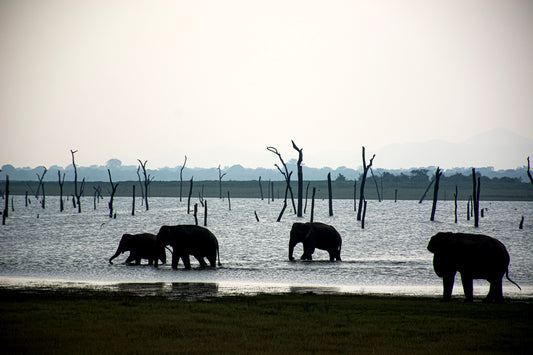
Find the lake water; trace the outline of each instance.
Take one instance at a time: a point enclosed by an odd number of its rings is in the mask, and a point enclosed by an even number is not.
[[[442,281],[433,272],[432,255],[426,248],[430,237],[438,231],[481,233],[495,237],[505,244],[511,256],[510,277],[522,286],[522,291],[504,279],[504,296],[514,298],[533,298],[533,202],[481,202],[481,207],[487,209],[478,229],[473,227],[473,220],[466,221],[466,201],[459,201],[459,222],[454,224],[454,201],[439,201],[435,221],[430,223],[431,201],[420,204],[416,201],[368,201],[365,229],[357,222],[352,200],[335,200],[333,204],[334,216],[328,217],[328,201],[316,201],[315,220],[333,225],[343,237],[342,262],[329,262],[328,252],[316,250],[312,262],[289,262],[288,257],[289,232],[294,221],[309,221],[310,200],[304,218],[296,218],[289,205],[281,222],[275,222],[284,202],[253,199],[231,199],[231,211],[227,200],[208,199],[208,227],[219,239],[222,267],[202,269],[192,257],[193,270],[184,270],[181,263],[178,270],[172,270],[168,263],[157,268],[147,265],[129,266],[122,263],[129,253],[121,254],[112,266],[107,261],[115,251],[122,234],[148,232],[156,234],[161,225],[194,224],[193,214],[187,214],[187,201],[179,202],[178,198],[151,198],[149,212],[136,200],[136,215],[131,217],[131,198],[116,198],[114,202],[117,219],[108,218],[107,200],[101,200],[94,211],[92,198],[82,198],[82,213],[78,214],[69,201],[64,212],[60,213],[58,197],[49,196],[44,211],[35,199],[26,208],[23,196],[14,196],[15,205],[5,226],[0,226],[0,285],[12,287],[27,286],[52,287],[73,286],[136,291],[143,294],[165,294],[174,295],[199,293],[207,295],[250,294],[261,292],[337,292],[437,296],[442,294]],[[488,282],[479,279],[474,285],[474,295],[483,296],[488,292]],[[453,295],[463,295],[461,280],[457,275]],[[198,223],[203,225],[203,209],[199,204]],[[295,250],[295,257],[301,256],[302,247],[300,243]],[[525,216],[524,229],[518,229],[521,216]],[[254,210],[261,221],[256,222]]]

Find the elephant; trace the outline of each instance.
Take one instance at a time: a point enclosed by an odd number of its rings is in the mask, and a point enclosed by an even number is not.
[[[195,225],[176,225],[174,226],[162,226],[159,231],[156,238],[156,247],[159,249],[169,245],[173,248],[172,259],[172,268],[176,270],[181,257],[186,269],[191,269],[190,258],[192,254],[199,262],[202,267],[208,266],[204,259],[207,258],[211,267],[216,267],[216,259],[218,254],[218,265],[221,266],[220,260],[218,240],[211,231],[206,228]],[[157,259],[154,267],[158,266]]]
[[[109,263],[113,264],[112,260],[121,254],[129,250],[130,254],[124,263],[128,263],[135,261],[136,265],[140,265],[141,259],[148,259],[150,266],[155,261],[160,259],[164,265],[166,262],[166,253],[164,248],[156,248],[156,235],[148,233],[143,233],[139,234],[124,234],[121,239],[118,247],[114,255],[109,259]]]
[[[302,260],[312,260],[312,255],[316,248],[328,251],[330,257],[330,261],[341,261],[340,252],[341,254],[342,239],[340,235],[333,226],[318,222],[298,223],[299,222],[293,224],[290,232],[289,249],[289,260],[294,260],[293,254],[294,248],[298,243],[303,242],[303,253],[301,257]]]
[[[434,254],[433,263],[435,273],[443,279],[443,301],[450,301],[456,272],[460,272],[465,296],[467,302],[473,302],[473,279],[486,279],[490,284],[490,288],[484,302],[503,302],[502,281],[504,274],[506,278],[521,290],[520,286],[509,278],[508,269],[510,258],[506,248],[499,240],[486,235],[461,233],[440,232],[431,237],[427,249]]]

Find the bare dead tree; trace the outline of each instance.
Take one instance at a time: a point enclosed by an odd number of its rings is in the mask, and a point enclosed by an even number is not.
[[[479,208],[480,186],[480,177],[477,177],[477,185],[476,182],[476,175],[475,168],[472,168],[473,186],[473,194],[472,198],[473,204],[474,222],[474,226],[476,229],[479,225]]]
[[[74,189],[75,187],[74,195],[78,209],[78,213],[81,213],[81,202],[80,200],[84,190],[85,183],[85,179],[84,177],[82,181],[80,187],[78,191],[77,180],[78,180],[77,171],[77,167],[76,167],[74,154],[78,151],[77,150],[75,151],[71,150],[72,159],[72,163],[74,168]]]
[[[99,199],[102,198],[103,200],[103,196],[101,194],[101,189],[102,189],[100,185],[96,186],[93,186],[94,193],[93,196],[93,209],[96,210],[97,201],[99,204]]]
[[[40,174],[36,174],[39,182],[38,181],[38,186],[37,191],[35,195],[35,198],[38,199],[39,191],[42,190],[42,196],[41,205],[44,210],[45,206],[45,197],[46,199],[45,192],[45,188],[43,180],[48,168],[44,167],[44,170],[41,176],[38,175]]]
[[[303,189],[303,171],[302,167],[303,155],[303,148],[298,148],[298,147],[293,140],[291,140],[293,148],[298,152],[297,169],[298,189],[297,202],[298,200],[297,209],[297,217],[302,217],[302,211]]]
[[[222,171],[219,164],[218,168],[219,182],[219,198],[222,199],[222,178],[228,173],[222,173]]]
[[[259,176],[259,185],[261,200],[264,200],[263,189],[262,187],[261,176]]]
[[[274,147],[270,146],[266,149],[273,153],[277,155],[281,162],[284,168],[284,172],[276,163],[275,165],[282,175],[284,176],[286,183],[288,192],[290,192],[291,198],[292,203],[294,211],[296,212],[296,205],[295,205],[293,193],[290,181],[290,178],[292,174],[292,171],[289,173],[288,169],[285,163],[277,149]],[[272,191],[272,197],[274,196],[273,189]],[[287,199],[287,194],[286,197]]]
[[[10,176],[6,175],[5,194],[5,203],[3,212],[2,217],[2,225],[4,225],[6,224],[6,220],[8,216],[9,204],[9,177]]]
[[[183,171],[185,167],[187,160],[187,156],[185,155],[184,163],[183,164],[180,169],[180,189],[179,194],[180,202],[182,202],[182,194],[183,176]]]
[[[107,169],[109,177],[109,179],[111,187],[111,191],[108,191],[110,195],[110,200],[108,204],[110,212],[109,213],[109,217],[112,218],[113,218],[113,202],[114,196],[118,187],[119,183],[114,184],[112,180],[110,169]]]
[[[308,194],[310,185],[310,181],[309,180],[306,186],[305,203],[304,208],[304,212],[303,212],[305,215],[307,208],[308,198]]]
[[[141,179],[140,173],[139,172],[141,167],[139,166],[138,165],[137,172],[138,180],[141,190],[141,206],[144,202],[144,190],[143,185]]]
[[[365,199],[364,194],[364,190],[365,186],[366,178],[368,171],[371,167],[374,159],[375,157],[375,153],[373,156],[370,160],[368,166],[366,163],[365,152],[365,148],[363,145],[362,150],[363,172],[360,185],[359,208],[358,207],[357,220],[361,221],[363,206],[364,208],[364,203]]]
[[[313,186],[312,193],[311,207],[310,222],[313,223],[314,219],[314,210],[315,200],[316,188],[314,187]]]
[[[191,177],[190,181],[190,185],[188,197],[187,210],[187,214],[190,214],[190,204],[193,188],[193,177]]]
[[[372,169],[370,169],[371,175],[375,184],[377,193],[378,200],[380,203],[382,199],[381,198],[380,192],[377,181],[374,174]]]
[[[135,214],[135,186],[133,183],[132,188],[132,208],[131,215],[134,216]]]
[[[527,157],[527,175],[529,178],[529,182],[530,180],[533,185],[533,176],[531,176],[530,167],[529,161],[529,157]]]
[[[435,181],[436,180],[432,179],[424,192],[420,200],[419,199],[419,204],[421,204],[425,198],[426,195],[430,188],[433,184]]]
[[[63,193],[63,189],[65,177],[65,173],[63,173],[63,177],[61,177],[61,174],[59,170],[58,171],[58,178],[60,197],[60,212],[63,212],[64,208]]]
[[[435,179],[434,177],[435,182],[434,187],[433,202],[432,207],[430,220],[433,221],[435,216],[436,209],[438,198],[438,194],[440,178],[442,174],[442,170],[438,167],[435,173]]]
[[[455,188],[454,199],[454,215],[455,219],[454,220],[456,224],[458,220],[457,212],[458,204],[457,205],[458,191],[458,187],[456,184]]]
[[[285,210],[287,206],[287,202],[289,187],[291,185],[286,185],[285,191],[284,202],[282,209],[278,217],[277,222],[280,222]],[[289,181],[292,174],[292,170],[289,174]]]
[[[148,198],[149,194],[149,187],[150,183],[154,180],[154,177],[151,177],[147,172],[146,168],[147,160],[143,163],[142,162],[142,161],[138,159],[139,162],[143,171],[144,179],[144,195],[145,207],[148,212],[149,208]]]
[[[330,217],[333,216],[333,207],[332,188],[331,177],[331,173],[329,172],[327,176],[328,186],[328,197],[329,215]]]

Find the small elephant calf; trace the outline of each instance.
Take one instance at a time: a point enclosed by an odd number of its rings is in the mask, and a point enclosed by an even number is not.
[[[161,260],[164,265],[166,262],[166,253],[164,247],[157,247],[156,242],[156,235],[148,233],[143,233],[139,234],[124,234],[121,239],[118,247],[114,255],[109,259],[109,263],[112,264],[112,260],[121,254],[130,250],[130,254],[124,263],[130,263],[134,261],[136,265],[140,265],[141,259],[148,259],[150,266],[157,260]]]

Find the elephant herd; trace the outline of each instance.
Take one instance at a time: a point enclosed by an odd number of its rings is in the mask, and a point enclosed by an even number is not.
[[[506,248],[499,240],[485,235],[460,233],[439,232],[430,239],[427,249],[434,254],[433,263],[435,273],[443,279],[443,301],[450,301],[456,272],[460,272],[466,301],[473,301],[473,279],[486,279],[490,284],[489,292],[485,300],[491,302],[503,302],[502,281],[503,275],[520,289],[520,286],[509,278],[508,269],[510,258]],[[175,226],[162,226],[157,235],[148,233],[136,234],[124,234],[115,253],[109,260],[110,265],[114,258],[127,251],[131,252],[125,262],[139,265],[142,259],[147,259],[150,265],[157,267],[159,262],[166,263],[166,255],[165,248],[172,247],[172,268],[177,269],[180,258],[186,269],[191,269],[190,256],[194,256],[202,267],[207,267],[206,259],[212,267],[221,266],[218,241],[214,234],[206,228],[194,225],[177,225]],[[342,238],[333,226],[322,223],[294,223],[290,231],[289,246],[289,260],[294,260],[293,251],[298,242],[303,244],[303,253],[300,260],[311,260],[315,249],[328,251],[330,261],[341,261]]]

